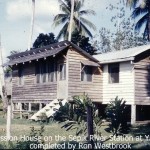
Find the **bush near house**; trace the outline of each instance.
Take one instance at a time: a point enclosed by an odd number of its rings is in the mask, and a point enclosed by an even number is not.
[[[111,101],[108,105],[106,109],[107,118],[110,123],[109,126],[109,132],[106,132],[107,124],[103,125],[101,119],[99,116],[95,117],[97,113],[97,111],[94,106],[93,104],[87,96],[88,95],[81,95],[83,96],[78,96],[74,97],[74,101],[73,108],[71,104],[67,103],[65,107],[63,106],[59,108],[58,114],[59,118],[57,118],[57,121],[62,117],[60,122],[62,123],[58,124],[54,122],[50,124],[45,124],[45,129],[46,133],[45,131],[44,135],[48,136],[52,135],[54,140],[55,135],[65,136],[67,137],[70,135],[74,136],[79,135],[83,136],[81,135],[87,136],[87,121],[86,123],[87,115],[86,106],[90,104],[93,108],[93,126],[94,134],[97,135],[104,137],[105,136],[110,137],[108,136],[113,134],[112,133],[117,136],[121,134],[127,133],[125,114],[126,112],[126,108],[125,101],[116,97],[114,101]],[[23,134],[28,135],[32,137],[35,137],[39,135],[42,136],[44,131],[44,128],[42,127],[38,130],[37,131],[37,126],[41,126],[41,125],[35,122],[30,122],[32,121],[21,119],[23,120],[15,120],[18,121],[14,123],[15,118],[12,122],[13,131],[14,130],[18,130],[11,134],[14,135],[18,134],[19,135]],[[125,136],[131,136],[131,134],[134,138],[138,135],[147,135],[150,133],[149,130],[149,126],[136,126],[131,128],[131,131]],[[22,141],[20,140],[16,143],[12,143],[10,146],[14,149],[29,149],[29,145],[33,143],[32,141]],[[133,141],[128,141],[132,143],[133,148],[138,148],[142,147],[147,148],[149,145],[147,141],[147,146],[146,147],[144,142],[138,142],[135,140]],[[0,120],[0,134],[3,135],[6,133],[2,133],[1,127],[5,128],[6,123],[2,123],[2,120]],[[128,142],[125,141],[113,141],[114,144],[121,143],[123,144]],[[32,127],[29,135],[29,131],[27,134],[27,131],[32,124],[36,128]],[[1,142],[0,147],[2,149],[7,148]],[[34,144],[43,143],[45,142],[43,141],[35,141]],[[60,143],[62,142],[56,141],[52,141],[52,143]],[[96,140],[93,142],[97,143],[102,142],[102,141],[96,141]],[[62,141],[63,142],[67,144],[68,142],[66,138],[66,141]],[[110,142],[109,139],[107,141],[103,141],[105,143]],[[77,145],[78,141],[72,141]],[[24,132],[17,134],[19,133],[21,129]],[[61,129],[65,127],[66,131]],[[86,142],[84,141],[80,141],[84,143]],[[14,126],[18,125],[16,128]],[[72,142],[70,140],[69,143]],[[70,132],[65,132],[68,131]]]
[[[93,120],[93,125],[92,129],[93,131],[93,135],[100,136],[101,136],[100,128],[102,123],[101,117],[98,116],[98,111],[95,106],[91,100],[88,96],[84,94],[79,96],[74,96],[73,99],[73,104],[67,103],[66,104],[66,105],[60,107],[58,111],[58,112],[55,113],[54,118],[56,120],[60,122],[63,122],[64,125],[61,127],[67,130],[68,131],[75,130],[76,132],[76,136],[78,136],[83,135],[88,137],[89,133],[88,132],[89,125],[88,124],[88,118],[91,117],[92,117],[91,120]],[[92,109],[92,116],[89,116],[88,111],[87,112],[88,107],[91,107]]]
[[[128,133],[129,128],[127,124],[127,117],[126,113],[127,114],[126,104],[124,104],[127,102],[122,99],[119,99],[118,96],[117,96],[114,101],[110,101],[110,104],[107,105],[106,110],[107,120],[110,122],[109,126],[108,131],[111,132],[115,135],[124,134],[124,133]]]

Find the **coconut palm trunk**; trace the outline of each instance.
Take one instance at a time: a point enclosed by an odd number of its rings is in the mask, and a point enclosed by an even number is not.
[[[2,62],[3,58],[2,60],[2,54],[1,41],[0,42],[0,94],[2,98],[2,102],[3,100],[3,89],[4,81],[4,77],[3,64],[3,60]],[[0,40],[1,40],[1,39],[0,38]]]
[[[32,9],[31,22],[30,30],[29,37],[28,50],[30,50],[32,46],[32,40],[34,27],[35,13],[35,0],[32,0]]]
[[[4,75],[3,60],[2,54],[1,41],[1,37],[0,39],[0,92],[3,103],[3,110],[6,114],[7,111],[7,116],[6,131],[6,136],[7,140],[10,140],[11,134],[11,104],[10,100],[8,104],[8,101],[6,87]]]
[[[74,6],[74,0],[71,0],[71,13],[69,27],[69,34],[68,41],[71,41],[72,30],[73,20]]]
[[[149,6],[149,10],[148,23],[148,41],[150,41],[150,8]]]
[[[7,106],[7,96],[5,86],[6,88],[5,83],[4,75],[3,60],[2,53],[1,40],[1,36],[0,39],[0,93],[3,103],[3,110],[6,114]]]

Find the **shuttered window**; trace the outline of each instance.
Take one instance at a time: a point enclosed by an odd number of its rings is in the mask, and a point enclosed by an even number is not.
[[[66,64],[61,64],[59,65],[60,69],[60,80],[66,80]]]
[[[36,70],[35,68],[36,72],[36,83],[41,83],[52,82],[57,81],[57,68],[55,62],[56,61],[43,61],[39,62],[36,62],[36,68],[35,66]]]
[[[45,60],[43,63],[42,61],[41,68],[41,73],[42,83],[45,83],[47,80],[47,72],[48,74],[47,68],[47,64]]]
[[[18,72],[18,79],[19,79],[18,83],[19,85],[23,85],[24,84],[23,77],[23,66],[21,65],[19,65]]]
[[[36,83],[40,83],[41,81],[41,70],[40,63],[38,62],[36,62],[36,68],[35,66],[36,70]]]
[[[82,68],[81,73],[81,81],[87,81],[91,82],[92,80],[93,69],[92,66],[90,66],[82,65],[82,66],[81,70]]]
[[[108,65],[109,77],[109,83],[119,83],[119,63],[114,63],[116,64],[110,64]]]
[[[57,81],[57,69],[55,61],[50,61],[48,64],[48,81],[51,82]]]

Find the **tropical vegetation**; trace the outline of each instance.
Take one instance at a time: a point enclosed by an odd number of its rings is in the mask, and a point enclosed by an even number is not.
[[[36,39],[33,44],[33,48],[38,48],[51,44],[58,42],[55,37],[54,33],[53,33],[46,34],[40,33],[38,37]]]
[[[93,36],[91,32],[88,28],[89,27],[94,30],[96,30],[96,26],[90,21],[85,18],[84,16],[91,15],[95,15],[95,11],[94,11],[90,9],[85,9],[87,10],[82,9],[84,5],[85,0],[79,1],[81,0],[75,0],[74,8],[73,19],[72,26],[73,24],[73,32],[76,29],[80,32],[82,36],[87,36],[91,37]],[[57,39],[64,38],[64,39],[68,39],[68,35],[70,23],[71,9],[71,0],[58,0],[60,4],[60,9],[62,12],[62,13],[55,16],[53,21],[54,21],[53,25],[56,27],[60,25],[64,25],[63,26],[59,33],[57,37]]]
[[[115,30],[113,31],[106,29],[108,28],[102,27],[99,31],[99,32],[92,40],[93,46],[97,49],[99,53],[103,53],[107,52],[120,50],[122,49],[126,49],[138,46],[145,45],[149,43],[145,38],[144,40],[142,34],[137,31],[134,30],[136,24],[132,21],[130,17],[126,17],[126,9],[125,9],[123,1],[120,1],[117,6],[111,4],[105,8],[109,11],[112,15],[113,14],[111,18],[112,25],[113,25]],[[119,4],[119,8],[118,6]]]
[[[112,133],[114,134],[112,135],[117,135],[121,134],[126,133],[128,132],[129,128],[127,124],[127,107],[125,103],[127,102],[122,99],[119,99],[118,96],[117,96],[114,101],[110,101],[110,104],[107,105],[106,110],[107,120],[110,122],[108,130],[109,131]]]
[[[142,29],[142,26],[145,26],[143,37],[149,40],[150,42],[150,1],[148,0],[127,0],[127,3],[132,9],[133,7],[132,18],[136,19],[137,17],[138,21],[136,24],[135,29],[138,30]]]

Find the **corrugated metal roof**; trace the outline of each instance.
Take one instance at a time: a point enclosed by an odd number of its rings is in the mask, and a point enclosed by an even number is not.
[[[95,55],[93,57],[100,61],[101,64],[107,63],[118,62],[126,61],[130,60],[134,60],[134,57],[141,53],[146,51],[149,50],[150,50],[150,45],[143,45],[145,46],[140,46],[136,47],[123,50],[122,50],[111,52],[101,54]]]

